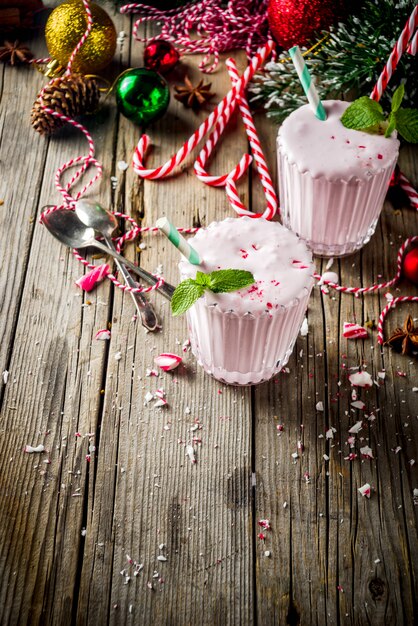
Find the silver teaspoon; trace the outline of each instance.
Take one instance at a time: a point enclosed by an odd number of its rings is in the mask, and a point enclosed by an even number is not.
[[[150,285],[154,285],[158,282],[154,276],[142,268],[133,264],[122,256],[114,252],[95,238],[95,231],[91,228],[85,226],[73,211],[66,209],[58,209],[51,212],[43,217],[43,223],[52,235],[62,243],[71,248],[80,248],[95,247],[112,256],[131,269],[137,275]],[[166,282],[156,289],[170,301],[176,287]]]
[[[75,209],[76,214],[84,225],[92,228],[103,236],[105,242],[108,248],[114,252],[117,252],[111,237],[118,224],[114,215],[103,208],[98,204],[81,200],[76,202]],[[149,330],[153,331],[158,328],[158,320],[153,306],[142,293],[138,293],[130,292],[135,305],[143,325]],[[123,263],[115,259],[116,264],[127,285],[132,288],[136,288],[137,284]]]

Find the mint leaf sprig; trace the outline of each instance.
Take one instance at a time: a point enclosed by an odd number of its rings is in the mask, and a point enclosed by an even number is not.
[[[233,269],[227,269],[210,272],[209,275],[198,271],[195,279],[187,279],[181,282],[175,290],[171,300],[171,309],[174,316],[180,315],[187,311],[204,293],[208,289],[215,293],[224,293],[234,291],[248,287],[255,282],[253,274],[249,271]]]
[[[413,143],[418,143],[418,109],[406,108],[401,108],[401,104],[404,97],[405,89],[402,83],[396,90],[392,96],[391,111],[387,117],[386,117],[380,104],[366,96],[361,97],[353,102],[346,110],[341,118],[342,124],[347,128],[372,132],[380,128],[385,129],[385,137],[390,137],[393,131],[397,130],[400,135],[408,142]]]

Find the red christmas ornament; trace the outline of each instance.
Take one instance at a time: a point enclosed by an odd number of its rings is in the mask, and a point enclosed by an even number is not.
[[[284,48],[289,48],[295,45],[305,45],[315,33],[327,28],[334,22],[341,13],[342,4],[342,0],[269,0],[267,12],[269,25],[273,35],[278,43]]]
[[[403,262],[403,273],[406,278],[418,286],[418,247],[413,249],[405,255]]]
[[[163,75],[169,73],[175,66],[178,62],[180,57],[179,53],[170,42],[163,40],[157,40],[147,45],[144,51],[144,64],[147,69],[153,70]]]

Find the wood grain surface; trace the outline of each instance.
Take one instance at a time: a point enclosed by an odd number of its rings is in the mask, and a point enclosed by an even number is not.
[[[135,319],[132,299],[106,281],[87,294],[73,284],[85,271],[70,251],[54,240],[38,221],[43,205],[61,202],[54,185],[54,172],[64,162],[87,151],[83,135],[69,128],[46,140],[30,128],[28,112],[45,79],[32,69],[0,68],[0,346],[0,372],[9,371],[8,379],[0,378],[0,621],[4,625],[45,624],[161,624],[175,626],[202,624],[319,624],[412,624],[417,618],[417,514],[413,494],[417,480],[418,380],[416,359],[377,346],[375,329],[366,341],[348,341],[342,337],[343,321],[376,321],[387,300],[383,293],[360,298],[314,288],[308,311],[309,333],[299,337],[286,371],[269,382],[253,388],[228,387],[208,377],[182,347],[187,337],[185,318],[171,318],[168,301],[154,291],[151,296],[163,324],[160,333],[146,333]],[[201,226],[231,214],[224,191],[202,185],[193,174],[191,157],[177,176],[160,182],[144,181],[117,166],[121,160],[129,163],[141,130],[119,115],[110,96],[98,114],[85,120],[104,168],[103,179],[90,195],[109,208],[129,214],[146,227],[165,214],[178,226]],[[390,191],[374,238],[360,253],[333,263],[342,284],[365,285],[394,276],[397,250],[404,238],[417,233],[417,216],[400,192]],[[178,149],[215,105],[196,115],[172,98],[168,113],[149,129],[153,145],[146,165],[160,165]],[[124,252],[151,272],[161,265],[167,281],[178,283],[178,253],[161,235],[145,234]],[[212,173],[229,172],[248,148],[241,120],[234,116],[209,167]],[[142,46],[128,38],[109,71],[112,77],[126,67],[142,65]],[[348,375],[362,364],[377,383],[357,393],[366,409],[355,410]],[[255,171],[238,185],[242,200],[256,212],[265,202]],[[275,126],[261,114],[255,119],[275,179]],[[154,357],[162,352],[180,353],[185,361],[176,371],[150,376]],[[402,147],[399,164],[406,176],[418,186],[417,149]],[[200,79],[197,57],[186,57],[170,77],[171,85],[181,83],[185,75]],[[418,319],[416,304],[406,304],[389,313],[385,333],[402,324],[408,313]],[[210,79],[217,101],[230,89],[227,73],[222,67]],[[112,3],[106,5],[118,31],[131,32],[131,19],[118,15]],[[145,396],[163,387],[169,405],[157,409]],[[353,449],[348,446],[349,428],[360,419],[364,422]],[[392,294],[416,294],[417,287],[403,280]],[[46,445],[44,454],[23,454],[24,445]],[[97,330],[111,327],[110,342],[94,340]],[[31,44],[37,56],[46,54],[41,34]],[[194,441],[197,462],[193,465],[186,454],[186,444]],[[372,485],[371,499],[363,498],[357,489],[367,482]],[[362,459],[358,448],[370,445],[374,459]],[[243,54],[235,54],[241,72],[246,65]],[[272,528],[264,532],[258,521],[268,519]],[[326,262],[316,259],[317,271],[325,271]],[[346,461],[351,451],[359,456]],[[334,439],[325,437],[331,427]]]

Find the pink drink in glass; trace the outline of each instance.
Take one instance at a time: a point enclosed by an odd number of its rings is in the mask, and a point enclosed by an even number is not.
[[[193,265],[183,259],[179,265],[182,280],[195,277],[197,270],[207,273],[221,269],[244,269],[253,273],[256,282],[248,288],[236,292],[215,294],[208,291],[187,311],[187,318],[192,350],[198,362],[206,371],[217,379],[228,384],[245,385],[256,384],[267,380],[282,369],[287,362],[291,353],[304,317],[313,283],[313,270],[312,257],[305,244],[293,233],[277,222],[241,217],[215,222],[200,231],[189,241],[204,261],[201,266]]]
[[[278,136],[278,161],[280,200],[283,223],[305,240],[313,253],[322,256],[342,256],[354,253],[369,241],[375,230],[392,174],[398,157],[399,143],[394,134],[390,137],[345,128],[339,119],[350,103],[336,100],[323,102],[327,115],[327,121],[317,120],[309,105],[302,106],[288,117],[280,128]]]

